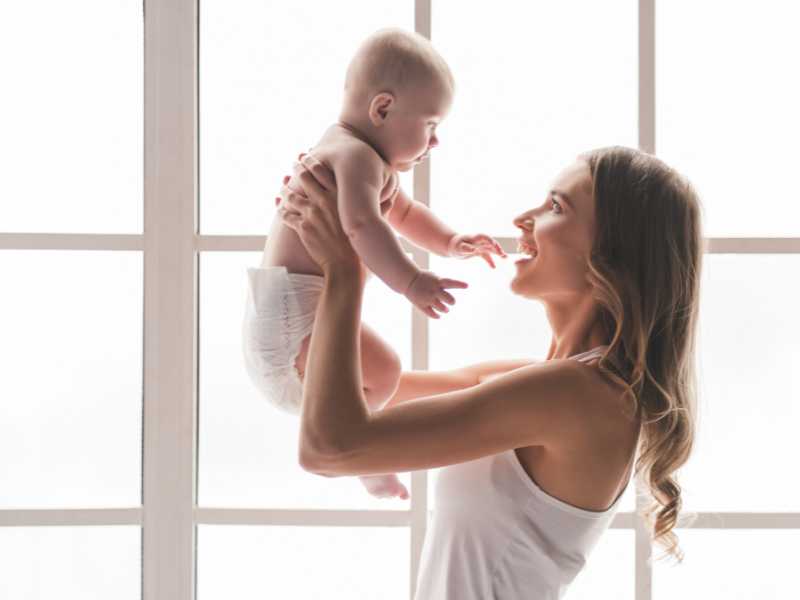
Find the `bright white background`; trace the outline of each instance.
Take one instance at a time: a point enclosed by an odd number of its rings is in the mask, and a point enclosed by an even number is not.
[[[637,5],[635,0],[471,3],[433,0],[432,38],[457,76],[457,97],[432,160],[431,206],[456,229],[512,236],[511,218],[541,200],[549,182],[578,151],[614,143],[637,145]],[[138,252],[1,251],[4,291],[0,302],[0,508],[136,507],[141,501],[142,259]],[[7,93],[0,94],[0,232],[142,233],[142,2],[107,2],[14,4],[0,20],[1,73]],[[795,4],[661,0],[656,13],[656,148],[659,155],[688,175],[702,193],[706,237],[798,237],[800,230],[794,163],[800,127],[796,60],[800,49],[793,27],[800,15]],[[296,153],[310,146],[337,115],[346,64],[360,39],[381,25],[413,26],[413,1],[204,2],[200,11],[200,233],[264,236],[273,215],[273,196]],[[700,335],[701,417],[696,455],[682,474],[687,509],[698,511],[798,512],[800,483],[796,475],[798,400],[800,258],[792,254],[706,255]],[[296,467],[297,421],[273,409],[254,390],[241,364],[239,343],[246,267],[258,264],[258,252],[204,252],[200,258],[198,502],[203,507],[404,510],[408,502],[373,500],[354,478],[314,478]],[[311,599],[326,567],[337,581],[326,598],[370,597],[365,590],[386,590],[380,598],[408,598],[409,538],[407,528],[301,528],[201,525],[198,537],[198,598],[279,596]],[[139,598],[140,535],[135,527],[0,528],[0,598],[47,598]],[[510,259],[493,272],[483,262],[431,259],[431,269],[471,282],[450,314],[430,324],[430,369],[445,369],[489,358],[543,356],[550,342],[542,308],[510,294]],[[792,598],[800,593],[791,562],[800,541],[797,530],[678,530],[688,560],[680,568],[654,567],[653,598]],[[633,530],[609,530],[566,598],[633,598],[634,548]],[[375,279],[369,283],[364,316],[399,352],[405,369],[411,365],[411,307]],[[627,493],[621,510],[633,510],[633,495]]]

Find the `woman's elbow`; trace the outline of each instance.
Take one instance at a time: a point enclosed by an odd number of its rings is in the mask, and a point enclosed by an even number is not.
[[[327,458],[325,454],[315,450],[311,444],[301,441],[299,449],[298,460],[299,466],[304,470],[310,473],[326,477],[335,477],[339,476],[329,466],[334,462]]]

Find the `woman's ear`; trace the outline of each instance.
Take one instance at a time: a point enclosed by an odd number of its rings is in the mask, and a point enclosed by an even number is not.
[[[372,99],[369,106],[369,116],[370,120],[374,126],[379,127],[383,125],[388,116],[389,111],[392,109],[395,102],[394,96],[388,92],[382,92],[375,95]]]

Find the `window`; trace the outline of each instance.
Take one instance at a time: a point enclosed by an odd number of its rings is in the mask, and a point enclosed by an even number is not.
[[[793,141],[800,135],[798,85],[791,73],[800,45],[790,28],[800,14],[792,4],[771,0],[757,7],[681,0],[462,3],[454,0],[385,0],[364,2],[101,2],[47,3],[47,20],[22,4],[4,9],[0,39],[5,55],[20,57],[3,68],[11,94],[0,95],[1,155],[7,168],[0,184],[0,264],[7,286],[0,300],[2,385],[0,467],[0,597],[213,599],[264,595],[291,587],[293,598],[315,597],[323,580],[328,598],[407,598],[413,593],[437,470],[401,474],[412,500],[377,501],[353,478],[319,478],[296,466],[297,421],[262,401],[241,365],[240,333],[247,266],[257,266],[281,178],[298,152],[313,145],[324,127],[337,117],[346,64],[357,44],[374,29],[396,25],[429,36],[450,64],[458,85],[451,115],[439,129],[441,147],[400,183],[459,231],[485,230],[514,252],[513,217],[541,199],[550,180],[578,151],[618,143],[655,152],[694,181],[703,202],[707,238],[699,339],[701,419],[696,454],[681,476],[686,507],[698,517],[677,529],[687,562],[677,567],[653,562],[631,485],[619,513],[566,597],[647,600],[681,597],[780,598],[799,593],[789,558],[800,541],[800,483],[791,460],[800,449],[790,425],[800,417],[796,299],[800,293],[800,218],[794,197]],[[492,271],[483,261],[452,261],[430,256],[409,244],[405,248],[419,265],[472,284],[442,320],[430,321],[376,279],[368,284],[363,317],[399,352],[405,369],[445,369],[484,359],[545,355],[550,340],[544,311],[508,291],[509,259]]]

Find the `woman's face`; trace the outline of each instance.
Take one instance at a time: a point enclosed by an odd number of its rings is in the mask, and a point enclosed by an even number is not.
[[[585,274],[594,236],[595,224],[594,203],[590,170],[587,162],[578,159],[558,175],[542,201],[538,205],[515,218],[514,223],[521,231],[519,240],[522,246],[535,251],[536,258],[526,255],[515,263],[516,273],[510,285],[512,291],[520,296],[545,300],[564,301],[577,294],[581,294],[589,287]]]

